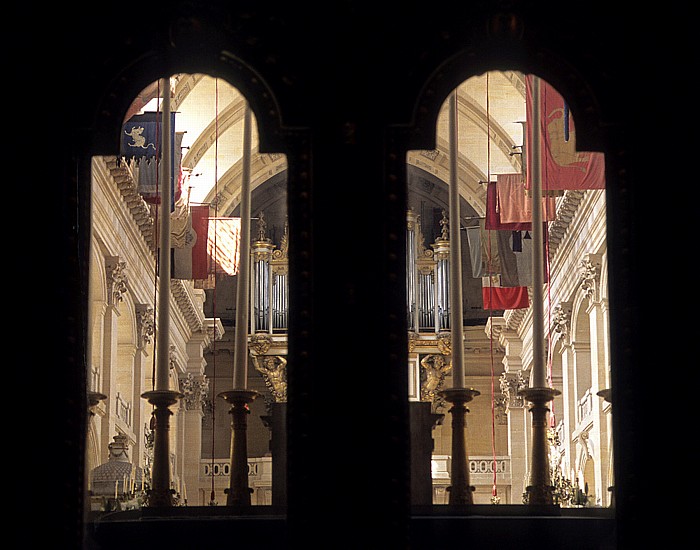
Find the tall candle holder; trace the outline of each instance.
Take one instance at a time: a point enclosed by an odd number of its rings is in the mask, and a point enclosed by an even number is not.
[[[472,388],[450,388],[440,392],[441,396],[453,405],[448,412],[452,415],[452,449],[451,486],[447,488],[449,492],[448,503],[460,505],[473,504],[473,492],[476,488],[470,484],[466,443],[466,413],[470,411],[465,405],[475,397],[481,395],[479,391]]]
[[[152,507],[171,507],[175,505],[174,497],[175,491],[171,488],[170,477],[170,456],[169,441],[170,419],[172,412],[169,407],[185,396],[179,392],[168,390],[152,390],[141,395],[155,407],[153,414],[155,422],[154,437],[153,460],[151,478],[151,487],[147,494],[147,506]]]
[[[554,505],[554,487],[552,483],[549,461],[549,454],[547,432],[548,425],[547,420],[547,415],[550,410],[548,405],[561,391],[548,387],[532,387],[519,390],[518,394],[531,403],[530,410],[532,414],[532,445],[530,483],[526,488],[527,503],[535,505]]]
[[[226,490],[228,506],[250,506],[252,489],[248,485],[247,442],[247,417],[250,412],[248,405],[260,395],[257,391],[242,389],[235,389],[218,394],[232,406],[230,410],[232,430],[231,440],[230,487]]]

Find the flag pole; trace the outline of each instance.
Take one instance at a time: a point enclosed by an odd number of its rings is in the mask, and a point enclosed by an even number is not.
[[[177,402],[182,396],[179,392],[170,390],[170,362],[169,339],[170,303],[170,222],[172,159],[171,97],[170,78],[164,78],[162,82],[163,92],[162,124],[163,128],[163,144],[161,165],[160,208],[159,262],[158,267],[158,319],[156,345],[156,357],[155,390],[142,394],[155,408],[152,414],[155,420],[153,461],[151,477],[151,488],[148,492],[147,499],[149,507],[170,507],[174,505],[173,495],[174,491],[171,487],[170,455],[169,446],[169,418],[172,414],[169,407]]]
[[[535,505],[554,505],[553,487],[549,465],[549,453],[547,437],[547,415],[550,411],[549,404],[560,392],[550,387],[547,381],[545,372],[543,299],[544,267],[542,207],[541,120],[541,83],[539,77],[534,76],[532,82],[532,101],[531,142],[526,144],[527,149],[526,153],[530,155],[530,172],[532,209],[533,257],[533,297],[532,302],[533,320],[532,324],[533,360],[531,383],[530,387],[521,389],[519,393],[531,403],[530,411],[532,415],[532,444],[530,482],[526,489],[527,503]]]
[[[470,485],[465,431],[466,423],[467,403],[480,394],[476,389],[464,387],[464,347],[462,299],[462,274],[458,179],[457,168],[458,164],[457,103],[457,88],[449,97],[449,145],[450,167],[449,200],[450,270],[450,314],[453,388],[439,392],[452,406],[449,411],[452,416],[452,448],[451,483],[449,490],[449,504],[473,504],[473,492],[476,488]]]
[[[249,412],[249,405],[260,393],[247,389],[248,341],[250,255],[251,191],[250,173],[251,155],[251,122],[252,115],[249,105],[246,100],[244,106],[241,199],[241,223],[240,252],[236,301],[236,318],[233,375],[233,389],[219,394],[224,399],[232,406],[230,410],[232,430],[231,434],[230,485],[227,491],[227,506],[251,506],[251,491],[248,484],[247,459],[247,416]]]

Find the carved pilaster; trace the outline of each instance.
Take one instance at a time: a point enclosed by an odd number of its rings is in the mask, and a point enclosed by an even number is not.
[[[560,302],[554,309],[552,322],[554,331],[560,334],[563,340],[569,342],[572,312],[572,302]]]
[[[519,394],[520,390],[526,387],[526,383],[522,375],[522,371],[515,371],[517,372],[506,373],[502,373],[500,379],[500,385],[501,391],[505,399],[505,403],[504,403],[506,412],[512,408],[523,408],[524,404],[524,398]]]
[[[209,394],[209,381],[204,377],[195,378],[192,373],[188,373],[186,377],[180,381],[180,391],[183,396],[182,403],[184,403],[186,410],[199,410],[204,411],[206,401]]]
[[[142,348],[151,343],[154,332],[154,311],[152,307],[146,304],[136,304],[136,319],[138,339],[137,347]]]
[[[111,256],[106,258],[106,263],[105,268],[108,293],[108,304],[112,306],[116,306],[124,299],[123,295],[127,292],[128,279],[125,272],[126,268],[126,262],[119,261],[119,256]]]
[[[494,410],[495,418],[499,426],[500,425],[508,425],[508,419],[507,415],[508,409],[508,399],[504,394],[494,396]]]
[[[597,302],[600,298],[600,281],[602,265],[602,259],[600,254],[587,254],[580,263],[581,269],[579,277],[581,288],[586,298],[592,302]]]

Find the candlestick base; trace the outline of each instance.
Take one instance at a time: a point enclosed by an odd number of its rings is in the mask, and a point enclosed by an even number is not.
[[[172,414],[169,407],[185,396],[179,392],[168,390],[155,390],[143,393],[142,397],[148,400],[155,408],[152,414],[155,421],[154,436],[153,462],[151,476],[151,488],[147,494],[147,507],[172,507],[174,503],[173,495],[175,491],[171,487],[171,482],[169,440],[169,418]]]
[[[253,390],[239,389],[235,389],[218,394],[231,405],[230,413],[232,427],[231,446],[230,487],[226,490],[228,506],[251,506],[250,496],[252,491],[248,484],[247,443],[247,416],[250,412],[248,405],[261,394]]]
[[[453,405],[448,412],[452,415],[452,451],[451,474],[451,486],[447,489],[449,493],[448,504],[473,504],[473,494],[475,487],[470,485],[465,433],[466,423],[465,418],[468,411],[466,404],[481,393],[472,388],[450,388],[438,393]]]
[[[531,403],[530,410],[532,414],[532,446],[530,484],[526,489],[527,503],[534,505],[554,505],[554,487],[551,479],[547,435],[547,414],[549,410],[548,403],[552,401],[555,396],[560,395],[561,391],[548,387],[530,387],[521,389],[518,393]]]

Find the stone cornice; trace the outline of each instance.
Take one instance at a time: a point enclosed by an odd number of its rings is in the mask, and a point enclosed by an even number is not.
[[[201,331],[204,325],[204,315],[201,309],[195,308],[194,301],[191,291],[192,289],[180,279],[171,279],[171,292],[192,333]]]
[[[130,169],[125,162],[117,162],[116,156],[107,156],[104,160],[115,183],[121,195],[150,250],[154,255],[156,249],[154,235],[154,220],[149,206],[138,192],[138,188]]]

